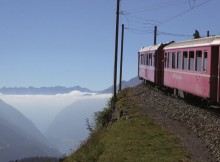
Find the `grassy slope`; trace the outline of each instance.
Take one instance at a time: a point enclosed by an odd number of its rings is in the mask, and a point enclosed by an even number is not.
[[[147,116],[144,113],[139,107],[139,104],[136,97],[134,95],[134,89],[127,89],[118,94],[118,100],[116,108],[117,112],[123,111],[124,115],[116,120],[118,121],[111,124],[106,128],[104,128],[91,134],[89,139],[73,154],[64,162],[67,162],[131,162],[156,162],[165,161],[170,162],[183,161],[187,158],[187,153],[182,149],[177,138],[167,130],[158,123]]]

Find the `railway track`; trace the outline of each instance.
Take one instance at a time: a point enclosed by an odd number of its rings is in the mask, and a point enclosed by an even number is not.
[[[212,155],[214,159],[209,161],[220,161],[220,110],[211,108],[207,109],[199,103],[186,101],[182,99],[176,98],[159,90],[152,86],[145,84],[141,84],[135,88],[136,92],[135,96],[140,98],[143,102],[146,109],[153,109],[167,117],[180,122],[187,128],[196,133],[199,138],[204,142],[206,148]]]

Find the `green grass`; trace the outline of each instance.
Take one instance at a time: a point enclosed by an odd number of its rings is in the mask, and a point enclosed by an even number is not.
[[[132,89],[127,89],[129,90],[124,91],[118,95],[117,110],[120,111],[126,112],[125,115],[120,118],[115,122],[111,124],[107,127],[97,131],[91,134],[89,139],[74,153],[64,162],[162,162],[172,162],[183,161],[187,158],[187,153],[182,149],[178,139],[166,129],[158,123],[147,116],[143,112],[138,106],[137,98],[133,97],[126,97],[132,95],[133,93]]]

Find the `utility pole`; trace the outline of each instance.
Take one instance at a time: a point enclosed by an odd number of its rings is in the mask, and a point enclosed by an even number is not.
[[[122,69],[123,57],[123,53],[124,39],[124,24],[122,24],[122,28],[121,39],[121,53],[120,68],[120,78],[119,87],[119,91],[121,91],[122,83]]]
[[[157,43],[157,26],[154,26],[154,45],[158,44]]]
[[[116,19],[116,25],[115,40],[115,52],[114,67],[114,94],[113,98],[114,102],[114,109],[115,107],[116,101],[116,97],[117,81],[117,65],[118,49],[118,39],[119,23],[119,12],[120,4],[120,0],[117,0],[117,4]]]

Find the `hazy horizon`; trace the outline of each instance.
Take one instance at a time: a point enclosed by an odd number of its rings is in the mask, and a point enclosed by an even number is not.
[[[64,0],[66,1],[54,0],[42,0],[32,1],[28,0],[8,1],[1,1],[0,10],[0,18],[1,22],[0,31],[0,66],[0,87],[4,86],[9,87],[15,86],[20,87],[35,86],[33,87],[61,85],[67,87],[74,85],[79,85],[94,90],[102,90],[113,83],[114,54],[115,54],[115,31],[116,1],[102,0],[89,1],[89,0],[80,1]],[[204,0],[194,1],[182,0],[178,1],[170,0],[152,1],[141,0],[137,2],[132,0],[128,0],[120,2],[119,47],[120,48],[121,25],[125,24],[124,41],[123,76],[123,80],[127,80],[137,75],[137,56],[138,50],[144,46],[151,46],[154,42],[154,26],[158,26],[157,41],[158,44],[166,42],[192,39],[195,29],[199,31],[201,36],[206,36],[208,29],[211,35],[219,35],[220,22],[213,18],[219,15],[219,9],[220,1],[216,0]],[[118,64],[121,58],[118,57]]]
[[[50,124],[59,112],[63,110],[66,107],[70,105],[79,100],[94,99],[106,100],[106,101],[113,95],[111,94],[100,94],[84,92],[77,91],[73,91],[71,92],[66,94],[46,95],[8,95],[0,94],[0,99],[1,99],[8,104],[14,107],[15,108],[32,121],[42,133],[44,133]],[[100,110],[100,108],[97,109]],[[41,120],[38,119],[41,118]]]

